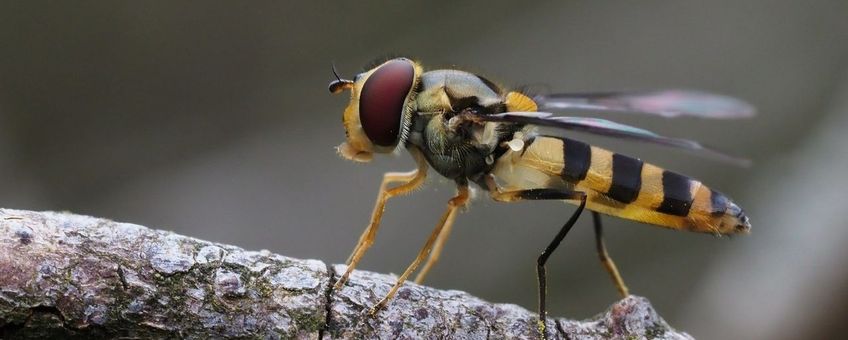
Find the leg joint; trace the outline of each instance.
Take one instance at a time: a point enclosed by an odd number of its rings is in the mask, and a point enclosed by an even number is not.
[[[543,270],[545,265],[546,259],[545,253],[541,253],[539,257],[537,257],[537,270]]]

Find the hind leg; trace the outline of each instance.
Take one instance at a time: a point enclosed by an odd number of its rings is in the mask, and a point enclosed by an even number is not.
[[[594,225],[594,229],[596,240],[596,246],[599,258],[614,283],[622,298],[629,296],[629,291],[622,278],[612,258],[608,255],[603,238],[603,233],[600,214],[593,211],[592,213]]]
[[[576,210],[558,232],[537,259],[537,263],[536,267],[537,273],[539,302],[538,300],[539,312],[538,328],[543,337],[547,339],[546,324],[546,317],[547,313],[546,306],[546,263],[551,255],[558,247],[566,235],[574,225],[585,208],[586,200],[586,194],[583,192],[567,190],[551,189],[535,189],[501,192],[497,187],[493,178],[489,177],[487,181],[493,200],[504,202],[513,202],[521,200],[576,200],[580,202]]]

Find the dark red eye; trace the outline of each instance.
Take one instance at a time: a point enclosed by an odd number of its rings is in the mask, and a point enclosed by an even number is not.
[[[412,62],[406,59],[395,59],[384,64],[374,71],[366,81],[360,93],[359,111],[361,124],[367,136],[374,144],[382,146],[392,146],[396,144],[401,128],[401,121],[406,98],[414,82],[414,68]]]

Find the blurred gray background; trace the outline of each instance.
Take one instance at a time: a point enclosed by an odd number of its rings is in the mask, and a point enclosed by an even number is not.
[[[753,235],[728,239],[673,231],[607,218],[607,244],[633,293],[648,297],[672,325],[703,339],[816,337],[847,333],[848,272],[845,265],[848,224],[842,212],[846,198],[848,89],[848,1],[732,1],[703,2],[653,1],[635,3],[561,2],[546,4],[456,3],[450,0],[415,3],[157,2],[0,2],[0,207],[39,210],[65,210],[151,226],[211,240],[336,263],[344,261],[369,218],[382,172],[413,168],[410,157],[382,157],[365,166],[339,159],[332,148],[344,139],[340,118],[348,97],[327,94],[333,61],[343,76],[352,76],[374,57],[390,53],[414,56],[429,67],[458,67],[484,74],[508,87],[540,83],[556,91],[630,90],[675,87],[704,89],[746,99],[759,107],[759,117],[744,121],[715,121],[624,116],[607,117],[674,136],[693,138],[754,160],[753,168],[741,169],[672,150],[575,135],[579,137],[696,177],[733,197],[752,216]],[[428,285],[463,290],[492,301],[514,303],[535,310],[535,257],[574,209],[557,202],[496,204],[481,196],[458,221],[440,264],[431,272]],[[549,264],[551,314],[580,318],[593,316],[618,297],[597,260],[589,218],[582,219]],[[377,242],[361,264],[361,269],[400,273],[412,259],[454,191],[450,183],[433,175],[426,190],[390,202]]]

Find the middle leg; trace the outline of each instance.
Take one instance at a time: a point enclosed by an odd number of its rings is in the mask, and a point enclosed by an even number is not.
[[[469,198],[468,185],[460,185],[456,196],[449,200],[447,210],[443,215],[426,242],[414,260],[399,278],[386,296],[370,309],[369,313],[373,315],[387,304],[392,298],[400,287],[411,273],[415,271],[423,259],[430,254],[434,244],[448,222],[458,209],[466,204]]]
[[[433,247],[432,251],[421,269],[414,280],[415,284],[422,284],[425,278],[433,266],[439,259],[445,243],[450,235],[455,219],[459,212],[457,209],[448,218]]]

